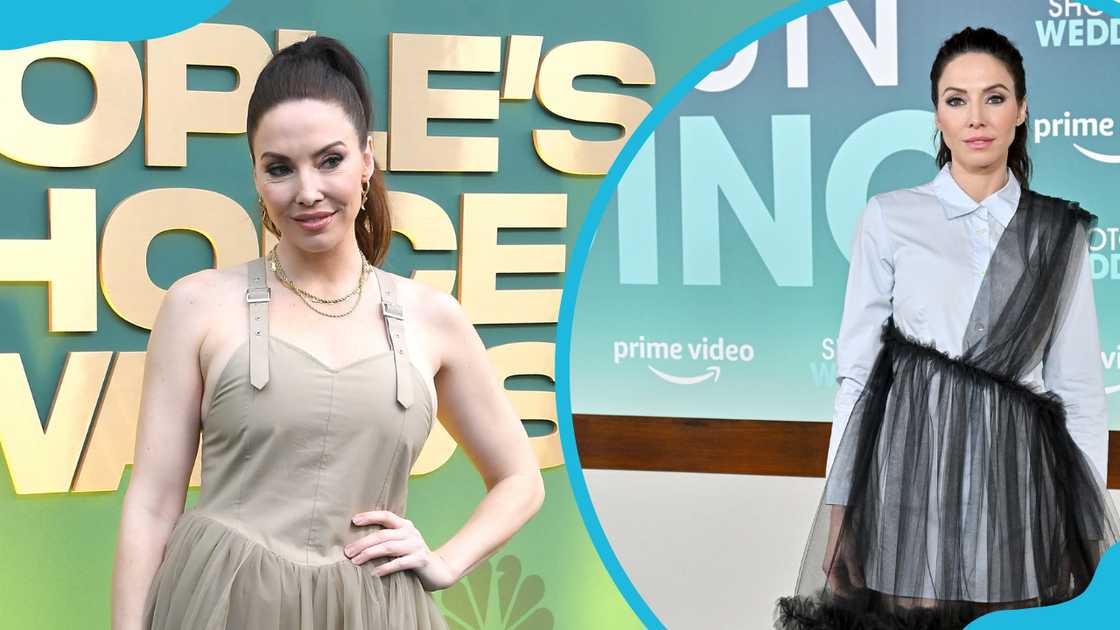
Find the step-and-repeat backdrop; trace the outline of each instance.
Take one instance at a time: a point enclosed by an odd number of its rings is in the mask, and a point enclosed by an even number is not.
[[[1065,0],[924,1],[856,0],[827,6],[790,22],[744,48],[693,87],[659,123],[635,155],[604,212],[581,279],[572,332],[572,409],[584,414],[824,421],[831,418],[836,375],[835,354],[852,234],[870,195],[931,180],[936,173],[933,113],[929,85],[930,64],[944,39],[965,26],[989,26],[1007,35],[1025,56],[1030,119],[1028,144],[1036,172],[1031,185],[1038,191],[1075,200],[1100,217],[1089,244],[1112,429],[1120,428],[1120,284],[1120,84],[1114,77],[1120,56],[1120,5],[1099,2],[1111,13]]]

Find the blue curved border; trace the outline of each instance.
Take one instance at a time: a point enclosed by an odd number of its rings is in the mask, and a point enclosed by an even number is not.
[[[39,2],[16,0],[3,8],[6,25],[0,29],[0,50],[10,50],[56,40],[138,41],[156,38],[179,32],[203,22],[225,8],[230,0],[168,0],[158,3],[147,0],[116,0],[112,2],[91,2],[87,0],[43,0]]]
[[[1036,608],[996,611],[980,617],[966,626],[966,630],[979,630],[1032,629],[1039,630],[1057,628],[1104,628],[1103,622],[1114,617],[1117,608],[1112,598],[1120,591],[1120,545],[1114,545],[1104,556],[1088,588],[1079,596],[1063,603]]]
[[[803,0],[768,16],[726,42],[698,63],[659,100],[619,153],[601,184],[578,234],[566,273],[557,326],[555,371],[558,426],[567,474],[584,523],[601,560],[624,597],[642,622],[649,628],[661,630],[666,628],[638,592],[620,564],[609,543],[592,503],[580,463],[572,422],[570,382],[569,377],[572,327],[578,290],[593,237],[622,175],[626,171],[637,152],[659,124],[696,84],[744,47],[793,20],[836,2],[836,0]]]
[[[659,100],[619,153],[601,184],[577,236],[565,278],[557,325],[555,370],[558,426],[566,469],[575,499],[588,532],[601,560],[622,594],[640,620],[649,628],[661,630],[666,628],[639,593],[625,572],[611,547],[595,511],[583,473],[575,440],[571,409],[570,372],[571,334],[578,291],[592,241],[610,199],[637,152],[669,112],[707,75],[744,47],[793,20],[835,3],[838,0],[803,0],[772,14],[730,39],[698,63]],[[1120,0],[1083,0],[1082,4],[1120,16]],[[1020,618],[1015,621],[1030,623],[1030,618]]]

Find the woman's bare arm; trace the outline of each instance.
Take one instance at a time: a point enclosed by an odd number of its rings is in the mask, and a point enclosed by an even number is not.
[[[213,290],[214,271],[206,270],[182,278],[171,286],[164,298],[149,338],[143,379],[133,467],[123,504],[113,575],[112,596],[112,629],[117,630],[142,630],[144,602],[153,577],[161,563],[164,549],[175,521],[183,511],[186,492],[199,441],[202,380],[199,364],[199,348],[205,332],[204,297]]]
[[[449,296],[435,293],[434,318],[437,339],[443,349],[440,366],[436,375],[436,385],[441,407],[440,417],[448,431],[470,458],[482,477],[488,492],[465,524],[453,537],[434,552],[448,564],[457,580],[494,552],[520,529],[539,508],[545,495],[538,465],[519,417],[496,377],[481,339],[457,302]]]

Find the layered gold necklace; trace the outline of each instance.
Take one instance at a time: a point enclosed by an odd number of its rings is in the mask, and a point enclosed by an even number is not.
[[[296,286],[287,275],[277,255],[277,247],[273,246],[268,255],[268,260],[280,283],[295,293],[310,309],[323,316],[337,318],[345,317],[353,312],[360,302],[366,277],[374,268],[362,254],[362,267],[356,287],[346,295],[336,298],[324,298],[310,293]],[[339,304],[356,295],[357,297],[348,311],[338,314],[324,312],[315,307],[311,303],[326,304]]]

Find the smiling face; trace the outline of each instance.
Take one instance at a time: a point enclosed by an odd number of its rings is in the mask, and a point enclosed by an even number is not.
[[[280,103],[266,112],[261,118],[252,141],[254,164],[254,180],[272,222],[290,244],[311,252],[329,251],[348,238],[354,238],[354,224],[360,207],[363,184],[373,173],[372,145],[367,137],[359,140],[357,132],[341,106],[327,101],[306,99]]]
[[[1014,139],[1016,128],[1026,119],[1026,100],[1018,101],[1015,96],[1016,85],[1006,66],[993,56],[985,53],[964,53],[947,63],[937,85],[936,125],[951,153],[954,168],[962,168],[969,172],[988,172],[1006,169],[1009,147]]]

